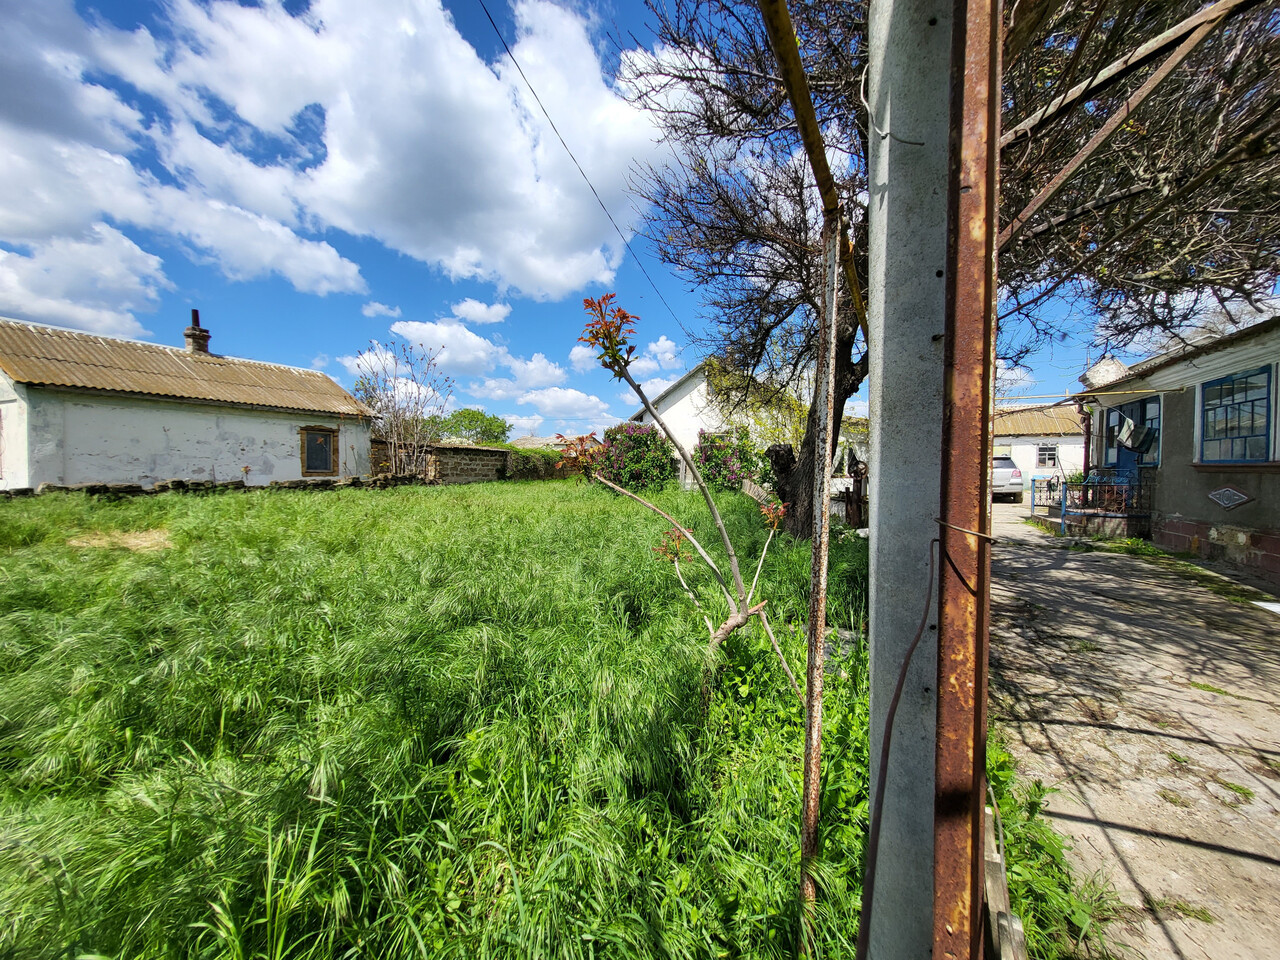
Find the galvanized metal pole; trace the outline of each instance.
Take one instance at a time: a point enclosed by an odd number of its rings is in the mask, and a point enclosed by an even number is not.
[[[983,877],[987,650],[990,562],[990,431],[994,365],[998,188],[1001,18],[999,0],[956,0],[951,92],[951,144],[949,173],[945,396],[943,426],[940,538],[943,558],[939,583],[938,699],[934,819],[934,957],[961,960],[981,958]]]

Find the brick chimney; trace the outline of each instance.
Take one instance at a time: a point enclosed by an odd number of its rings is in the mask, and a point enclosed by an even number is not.
[[[191,325],[184,330],[184,338],[187,352],[209,354],[208,344],[211,336],[209,331],[201,327],[198,309],[191,309]]]

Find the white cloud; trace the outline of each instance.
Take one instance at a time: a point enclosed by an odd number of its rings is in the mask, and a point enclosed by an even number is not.
[[[508,363],[517,383],[528,388],[538,388],[558,385],[566,379],[565,371],[557,364],[548,360],[543,353],[536,353],[528,360],[512,358]]]
[[[612,282],[623,247],[507,57],[486,63],[462,37],[440,0],[314,0],[306,12],[292,17],[279,0],[249,6],[227,0],[173,0],[162,7],[160,29],[121,30],[98,18],[86,24],[69,0],[6,4],[7,39],[0,60],[0,241],[13,245],[73,241],[104,220],[144,245],[142,231],[174,237],[234,281],[278,275],[306,293],[366,292],[360,268],[324,237],[330,230],[373,239],[460,278],[475,278],[537,298],[558,297],[587,284]],[[626,102],[604,74],[588,20],[574,10],[541,0],[516,0],[514,51],[607,205],[628,231],[634,214],[625,180],[633,160],[655,158],[660,149],[652,119]],[[113,303],[82,304],[84,323],[133,323],[129,295]],[[498,322],[508,307],[463,300],[455,315],[472,323]],[[136,281],[144,286],[152,275],[142,263]]]
[[[580,373],[585,373],[597,367],[598,363],[596,351],[584,344],[577,344],[571,350],[569,356],[571,366],[574,371]]]
[[[1006,360],[996,359],[996,391],[998,395],[1005,396],[1011,393],[1029,388],[1037,382],[1029,368],[1010,364]]]
[[[331,360],[330,355],[322,353],[314,357],[311,363],[312,369],[321,370],[328,366]]]
[[[544,389],[529,391],[519,397],[519,403],[535,406],[539,413],[547,418],[602,419],[606,417],[608,412],[608,404],[596,396],[586,394],[576,389],[559,387],[549,387]]]
[[[530,390],[561,384],[566,378],[566,373],[559,365],[549,360],[541,353],[536,353],[529,360],[504,355],[501,362],[506,365],[512,374],[510,378],[487,378],[481,383],[472,383],[469,388],[472,393],[494,400],[512,399]]]
[[[88,330],[96,333],[119,336],[137,336],[147,333],[133,316],[131,311],[152,309],[162,290],[172,287],[162,269],[161,259],[144,251],[115,228],[97,222],[82,239],[58,238],[30,246],[30,256],[0,250],[0,314]]]
[[[361,309],[363,316],[370,318],[381,316],[385,316],[395,318],[399,318],[402,312],[399,306],[392,307],[376,301],[371,301],[364,304]]]
[[[675,342],[663,335],[656,341],[650,342],[642,353],[632,361],[630,368],[633,377],[640,378],[648,377],[660,370],[677,368],[683,365]]]
[[[488,324],[502,322],[511,313],[511,307],[507,304],[497,303],[489,305],[471,298],[467,298],[460,302],[453,304],[451,308],[453,315],[461,320],[476,324]]]
[[[511,427],[511,433],[513,437],[530,436],[537,436],[539,428],[545,422],[542,416],[535,414],[528,415],[508,415],[504,418]]]
[[[498,361],[505,357],[505,349],[471,331],[458,323],[445,320],[439,322],[405,321],[401,320],[391,326],[391,331],[413,344],[418,344],[435,353],[437,361],[443,371],[452,376],[482,374],[492,369]]]
[[[652,342],[646,347],[646,355],[650,355],[657,359],[662,369],[673,369],[682,365],[678,346],[663,334],[658,341]]]

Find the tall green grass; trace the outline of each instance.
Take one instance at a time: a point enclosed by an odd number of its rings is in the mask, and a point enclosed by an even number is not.
[[[741,630],[724,645],[710,708],[701,699],[707,634],[670,568],[653,556],[665,522],[597,486],[557,483],[156,497],[107,502],[69,494],[0,503],[0,958],[641,957],[645,958],[794,956],[803,725],[799,707],[765,638]],[[866,649],[862,644],[827,678],[817,955],[853,956],[867,803]],[[1072,885],[1060,842],[1037,816],[1038,792],[1015,788],[1009,754],[996,747],[990,765],[1009,840],[1014,899],[1037,957],[1071,956],[1101,909]],[[784,538],[771,547],[760,586],[793,667],[802,667],[809,547]],[[829,618],[861,633],[867,570],[864,543],[833,543]],[[749,570],[766,533],[753,502],[725,493],[719,506]],[[154,553],[68,546],[80,534],[166,529],[173,547]],[[718,541],[696,496],[667,490],[656,499],[713,550]],[[690,584],[712,606],[718,593],[695,567]]]
[[[168,495],[103,504],[74,494],[0,503],[0,956],[24,957],[765,957],[793,952],[802,722],[798,706],[764,638],[744,631],[727,643],[713,704],[704,716],[700,693],[706,634],[670,570],[652,555],[664,522],[600,488],[563,482],[301,494],[268,492],[206,497]],[[828,686],[821,951],[835,957],[853,949],[865,800],[865,703],[859,669]],[[808,546],[787,542],[774,545],[761,582],[776,621],[798,620],[806,607]],[[836,550],[831,620],[848,626],[860,620],[866,550],[855,541]],[[82,532],[166,528],[174,546],[156,554],[66,545]],[[759,553],[765,533],[752,502],[728,494],[721,505],[743,554]],[[714,542],[692,497],[669,491],[661,504]],[[792,663],[803,662],[799,633],[781,631]]]

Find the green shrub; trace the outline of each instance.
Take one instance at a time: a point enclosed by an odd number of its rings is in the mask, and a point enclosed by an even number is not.
[[[548,479],[556,476],[556,467],[563,455],[556,451],[546,450],[532,450],[509,448],[511,451],[508,458],[505,478],[513,480],[535,480]]]
[[[740,489],[743,479],[754,479],[758,476],[757,457],[752,448],[745,431],[740,431],[734,437],[721,434],[710,434],[700,429],[698,443],[691,455],[709,486],[720,489]]]
[[[593,469],[597,474],[614,483],[631,490],[660,486],[676,477],[676,455],[673,445],[652,425],[627,422],[605,430],[603,446],[593,458]]]

